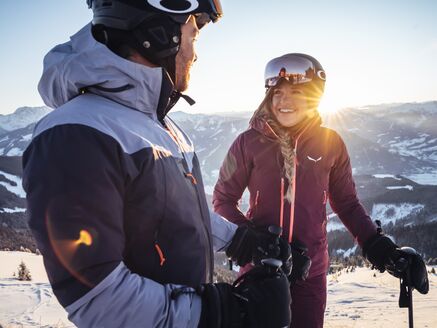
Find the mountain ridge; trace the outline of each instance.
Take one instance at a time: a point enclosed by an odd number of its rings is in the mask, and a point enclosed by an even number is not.
[[[337,131],[344,139],[350,154],[357,191],[363,204],[371,216],[382,219],[386,228],[395,236],[402,238],[404,232],[416,236],[414,229],[406,230],[400,228],[410,226],[420,226],[420,231],[425,234],[432,231],[437,223],[437,206],[434,201],[437,197],[437,101],[424,103],[376,105],[371,108],[354,108],[329,115],[324,115],[324,125]],[[220,166],[231,144],[239,134],[248,128],[251,112],[245,112],[232,115],[220,114],[192,114],[181,112],[174,112],[169,115],[185,132],[193,141],[201,165],[205,189],[209,203],[219,171]],[[3,236],[13,236],[13,240],[27,240],[31,238],[26,227],[25,201],[17,184],[22,175],[21,162],[22,153],[30,142],[35,121],[26,126],[0,133],[0,229]],[[355,252],[354,242],[349,233],[342,229],[342,224],[334,215],[330,215],[328,225],[331,255],[336,255],[339,250],[344,249],[342,254],[352,254],[353,252],[344,250],[346,246]],[[422,238],[428,242],[419,242],[417,237],[411,238],[420,247],[424,245],[433,245],[432,236],[427,235]],[[429,255],[437,257],[437,247],[433,250],[417,248]],[[243,197],[241,207],[247,207],[247,192]],[[45,109],[37,108],[40,117],[45,116]],[[34,243],[29,242],[29,248],[34,247]],[[27,113],[24,108],[18,114]],[[7,247],[14,243],[10,239]],[[328,207],[328,214],[332,211]]]

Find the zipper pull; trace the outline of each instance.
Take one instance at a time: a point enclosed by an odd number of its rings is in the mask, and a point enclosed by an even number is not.
[[[191,181],[193,185],[197,185],[197,180],[192,173],[184,173],[184,176],[187,178],[191,179]]]
[[[157,252],[160,259],[160,266],[163,266],[165,261],[166,261],[166,260],[162,251],[162,250],[157,242],[155,242],[155,248]]]

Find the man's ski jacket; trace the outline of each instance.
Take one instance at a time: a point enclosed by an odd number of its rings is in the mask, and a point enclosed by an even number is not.
[[[357,198],[348,152],[342,139],[335,131],[321,126],[321,118],[317,116],[306,124],[294,138],[295,155],[294,164],[295,175],[293,181],[294,198],[291,204],[285,199],[284,194],[288,187],[288,182],[283,169],[284,162],[277,136],[267,122],[261,118],[256,118],[249,129],[238,136],[231,146],[220,170],[219,178],[214,190],[213,201],[215,211],[236,224],[242,224],[250,219],[257,225],[279,225],[282,220],[284,238],[288,239],[290,232],[290,222],[293,222],[291,231],[293,240],[297,239],[306,245],[312,261],[309,278],[326,273],[329,263],[327,241],[327,222],[326,207],[328,200],[334,211],[361,246],[368,238],[376,233],[376,228]],[[250,193],[250,207],[246,215],[241,212],[238,206],[239,201],[247,186]]]
[[[23,185],[27,193],[29,224],[44,259],[44,263],[55,295],[68,312],[70,320],[80,327],[196,327],[201,313],[201,299],[194,293],[174,296],[173,290],[182,286],[195,287],[202,283],[212,282],[213,264],[213,244],[219,249],[229,241],[236,226],[216,215],[210,215],[205,198],[199,164],[190,139],[167,117],[160,122],[157,117],[159,107],[167,103],[169,95],[164,87],[166,75],[162,68],[150,68],[124,59],[114,54],[92,38],[89,24],[67,42],[54,48],[45,58],[43,75],[39,85],[39,91],[46,104],[56,109],[37,123],[32,140],[23,157]]]

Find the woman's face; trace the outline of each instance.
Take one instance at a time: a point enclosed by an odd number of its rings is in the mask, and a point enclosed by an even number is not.
[[[288,83],[281,83],[273,90],[271,111],[281,126],[286,127],[292,127],[304,120],[310,113],[310,109],[307,103],[307,98],[305,94],[305,89],[300,85],[292,85]]]

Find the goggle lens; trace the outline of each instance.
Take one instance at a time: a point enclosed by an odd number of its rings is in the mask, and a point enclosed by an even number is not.
[[[265,86],[268,88],[274,86],[282,79],[288,80],[291,84],[304,84],[313,81],[317,77],[325,82],[327,76],[323,70],[316,70],[313,63],[309,59],[294,55],[290,55],[274,59],[267,64],[265,72]]]

